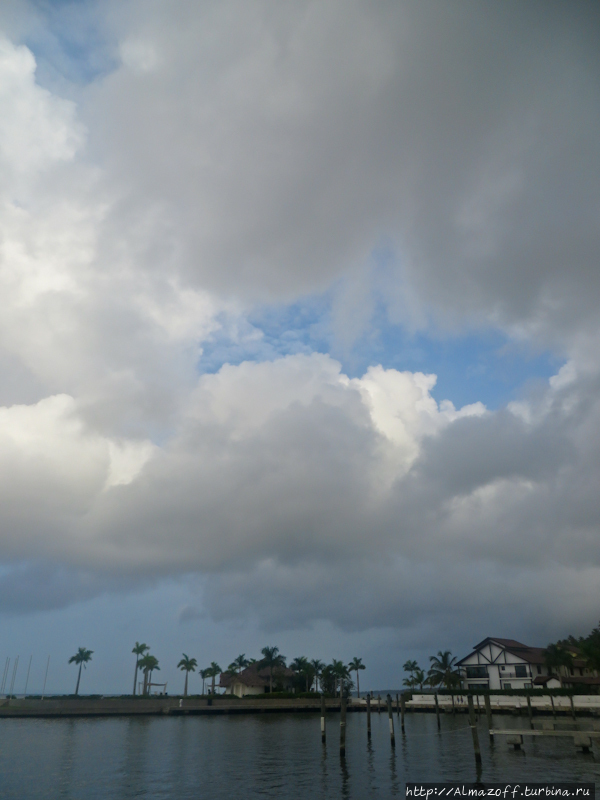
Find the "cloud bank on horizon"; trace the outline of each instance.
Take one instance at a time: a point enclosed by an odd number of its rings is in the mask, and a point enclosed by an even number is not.
[[[417,2],[210,2],[130,0],[82,7],[14,3],[0,13],[0,376],[0,606],[9,613],[64,607],[104,592],[127,592],[166,579],[197,575],[205,609],[217,620],[247,615],[273,631],[327,620],[346,630],[489,625],[507,632],[585,630],[596,621],[600,563],[600,70],[598,9],[587,3],[424,4]],[[373,363],[358,377],[346,373],[335,353],[372,332],[375,303],[398,329],[452,337],[495,329],[512,342],[550,352],[564,364],[550,380],[494,411],[477,402],[461,407],[434,398],[435,375]],[[263,347],[261,329],[249,321],[257,308],[284,307],[311,297],[328,297],[329,352],[293,347],[283,332],[277,356]],[[199,368],[201,354],[217,336],[222,344],[222,362],[209,374]],[[239,363],[231,354],[252,341],[254,358]],[[373,255],[384,248],[388,256],[374,278]]]

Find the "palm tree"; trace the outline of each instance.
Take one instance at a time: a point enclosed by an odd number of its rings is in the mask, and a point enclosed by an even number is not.
[[[248,666],[250,662],[246,659],[245,654],[240,654],[233,660],[232,664],[239,674],[242,670]]]
[[[85,667],[88,662],[91,661],[91,656],[95,652],[79,646],[77,653],[69,659],[68,663],[74,663],[79,666],[78,676],[76,686],[75,695],[78,695],[82,666]]]
[[[134,675],[133,692],[134,697],[136,693],[137,676],[139,665],[139,656],[143,656],[146,651],[149,650],[149,646],[144,643],[140,643],[136,641],[134,648],[132,649],[132,653],[136,655],[136,662]]]
[[[273,671],[274,667],[285,667],[285,656],[279,653],[279,648],[275,647],[266,647],[261,650],[265,666],[269,667],[270,673],[270,694],[273,690]]]
[[[304,677],[306,686],[306,692],[308,693],[310,685],[312,682],[314,675],[313,667],[307,658],[303,656],[299,656],[290,665],[290,669],[291,669]]]
[[[348,664],[348,670],[356,672],[357,680],[357,697],[360,698],[359,675],[359,670],[364,670],[367,668],[363,664],[361,658],[354,657],[352,661]]]
[[[557,668],[557,673],[561,667],[573,668],[573,655],[564,647],[559,643],[557,644],[551,644],[545,649],[543,654],[545,665],[547,666],[549,674],[552,675],[554,668]]]
[[[197,664],[197,660],[194,658],[190,658],[183,652],[183,657],[180,661],[177,666],[180,669],[185,671],[184,697],[187,697],[188,689],[188,676],[190,671],[195,671]]]
[[[205,693],[205,683],[206,679],[210,677],[210,668],[205,668],[207,669],[201,669],[200,672],[200,676],[202,679],[202,695],[206,694]]]
[[[213,661],[209,668],[210,672],[208,676],[212,678],[211,691],[214,696],[215,693],[215,682],[216,676],[222,672],[221,668],[217,663]]]
[[[335,680],[334,687],[334,696],[337,692],[337,684],[339,680],[340,693],[340,697],[342,697],[344,683],[348,681],[349,677],[349,670],[342,661],[333,659],[331,666],[331,670]]]
[[[451,656],[451,651],[446,651],[438,651],[437,656],[430,656],[431,667],[428,672],[428,675],[434,685],[442,684],[447,688],[451,688],[451,686],[456,684],[456,680],[458,676],[457,672],[454,666],[457,658]]]
[[[160,671],[159,663],[155,656],[147,654],[140,659],[139,666],[143,671],[144,676],[143,693],[145,695],[150,693],[151,685],[152,672],[156,670]]]
[[[312,668],[314,672],[316,688],[317,692],[319,689],[319,680],[321,676],[323,668],[324,668],[325,664],[321,661],[317,659],[313,659],[310,663]]]
[[[424,671],[421,668],[417,667],[414,672],[413,677],[415,687],[418,685],[420,690],[422,691],[427,678]]]
[[[407,660],[403,666],[403,670],[411,674],[416,671],[419,667],[417,660]]]
[[[404,678],[403,681],[403,685],[412,690],[414,690],[417,684],[416,678],[412,673],[408,678]]]

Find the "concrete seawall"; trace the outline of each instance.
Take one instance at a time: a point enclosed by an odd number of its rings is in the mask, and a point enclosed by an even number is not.
[[[115,697],[71,697],[0,699],[0,718],[142,715],[198,715],[294,712],[319,712],[321,707],[320,698],[243,698],[218,695],[212,698],[183,698],[175,696],[141,698]],[[554,697],[554,708],[549,696],[531,698],[533,714],[547,714],[570,715],[574,710],[578,715],[600,716],[600,695],[586,696],[574,696],[573,709],[569,697]],[[517,696],[495,696],[491,695],[492,713],[497,714],[527,714],[526,698]],[[406,711],[410,713],[419,712],[434,713],[435,707],[432,696],[415,694],[406,704]],[[348,702],[348,712],[366,712],[366,702],[352,697]],[[445,695],[439,695],[439,704],[441,713],[452,713],[451,697]],[[454,713],[467,713],[466,696],[455,696]],[[340,711],[339,699],[326,699],[326,706],[329,711]],[[381,697],[381,713],[386,713],[385,698]],[[372,702],[372,713],[377,714],[377,699]],[[478,706],[482,713],[484,701],[480,696]],[[397,713],[396,701],[394,696],[393,709]]]
[[[81,696],[77,698],[71,697],[36,699],[36,698],[0,700],[0,718],[99,716],[138,715],[234,714],[245,713],[300,712],[316,712],[321,710],[321,699],[242,699],[218,696],[211,700],[207,698],[156,697],[146,698],[101,698]],[[330,699],[325,702],[329,711],[339,711],[340,706],[339,700]],[[354,709],[350,703],[348,710],[362,710],[359,706]]]

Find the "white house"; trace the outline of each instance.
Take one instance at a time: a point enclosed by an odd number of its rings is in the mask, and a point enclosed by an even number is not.
[[[544,648],[530,647],[513,639],[487,638],[474,647],[473,652],[456,663],[461,676],[463,688],[471,690],[484,689],[528,689],[543,682],[535,678],[545,678],[543,684],[549,688],[560,687],[560,680],[550,676],[544,661]]]
[[[600,686],[600,679],[595,671],[588,668],[577,647],[562,643],[565,648],[570,651],[573,660],[571,667],[561,666],[551,673],[546,665],[544,656],[545,648],[531,647],[514,640],[498,638],[486,638],[474,647],[473,652],[456,663],[461,676],[462,688],[472,690],[487,688],[493,690],[504,689],[553,688],[570,687],[575,685]]]

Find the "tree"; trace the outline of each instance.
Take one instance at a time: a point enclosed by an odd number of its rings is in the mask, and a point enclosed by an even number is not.
[[[215,684],[216,676],[220,674],[222,671],[221,667],[217,663],[213,661],[209,668],[210,671],[209,676],[212,680],[211,688],[211,692],[214,696],[215,692]]]
[[[152,672],[156,670],[160,671],[158,659],[148,653],[140,659],[139,666],[142,670],[144,676],[143,693],[145,695],[149,694],[151,689]]]
[[[427,677],[425,673],[421,668],[417,668],[414,673],[413,676],[415,687],[418,686],[421,691],[423,690],[423,687],[427,680]]]
[[[556,644],[549,644],[543,653],[544,661],[550,675],[554,674],[555,667],[558,673],[560,667],[573,668],[573,655],[560,643]]]
[[[600,625],[591,631],[587,637],[577,640],[576,645],[579,649],[581,656],[585,659],[587,667],[592,670],[598,672],[600,671]]]
[[[136,662],[134,676],[133,691],[133,695],[136,695],[137,676],[139,665],[139,656],[143,656],[146,651],[149,650],[149,646],[144,643],[140,643],[136,641],[134,648],[132,649],[132,653],[136,655]]]
[[[205,683],[206,679],[210,677],[210,668],[205,668],[207,669],[201,669],[199,674],[202,680],[202,695],[206,694],[205,693]]]
[[[337,694],[337,687],[339,683],[340,698],[342,695],[343,691],[347,686],[349,682],[350,676],[349,670],[342,661],[333,659],[331,666],[331,670],[334,677],[334,695]]]
[[[419,667],[417,660],[407,660],[403,666],[403,670],[411,674],[412,675]]]
[[[78,676],[76,686],[75,695],[78,695],[79,690],[82,666],[86,669],[86,664],[91,660],[91,656],[95,652],[79,646],[77,653],[69,659],[68,663],[74,663],[79,666]]]
[[[269,668],[270,676],[270,693],[273,693],[273,670],[277,667],[285,667],[285,656],[279,653],[279,648],[275,647],[266,647],[261,650],[264,664]]]
[[[245,654],[240,654],[234,660],[230,666],[233,666],[239,674],[242,670],[248,666],[250,662],[246,659]]]
[[[197,660],[194,658],[190,658],[183,652],[183,657],[178,664],[177,667],[185,672],[184,697],[187,697],[188,691],[188,678],[189,672],[194,671],[197,665]]]
[[[303,688],[308,692],[314,677],[314,670],[311,664],[307,658],[303,656],[299,656],[290,664],[290,668],[302,678],[304,684]]]
[[[430,656],[431,667],[427,673],[433,685],[438,685],[443,684],[446,688],[450,688],[455,685],[459,677],[455,667],[456,658],[451,656],[451,651],[438,651],[437,656]]]
[[[314,673],[314,677],[317,691],[319,690],[319,682],[323,668],[325,666],[323,662],[317,659],[313,659],[310,663]]]
[[[348,664],[348,669],[351,671],[356,672],[357,682],[357,697],[360,698],[359,673],[360,670],[364,670],[367,668],[362,664],[362,659],[354,657],[352,661]]]

